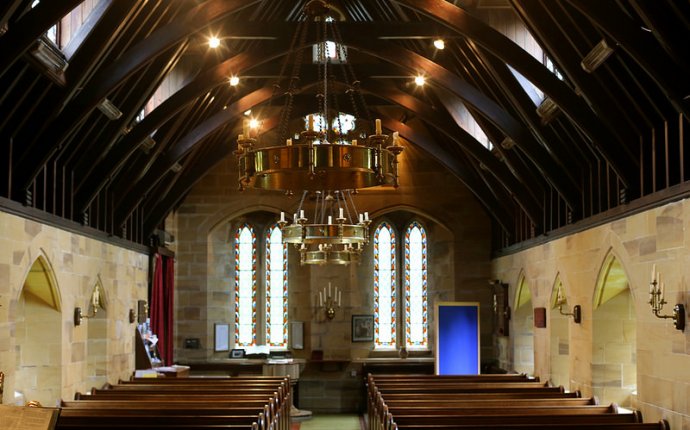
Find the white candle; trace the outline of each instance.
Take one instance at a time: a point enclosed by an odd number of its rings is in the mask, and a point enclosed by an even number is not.
[[[664,296],[664,284],[662,283],[660,283],[659,292],[660,290],[660,299],[663,300]]]
[[[654,263],[652,267],[651,278],[651,282],[653,282],[655,281],[656,269],[656,264]]]
[[[332,224],[332,216],[329,215],[328,218],[328,223],[329,225]]]
[[[338,291],[338,306],[342,305],[341,304],[341,291]]]
[[[381,120],[380,119],[376,119],[375,122],[376,133],[374,133],[378,135],[382,134]]]
[[[300,210],[300,218],[304,218],[304,210]]]
[[[394,132],[392,136],[392,141],[393,145],[397,145],[397,143],[399,136],[399,132]]]
[[[339,209],[339,218],[344,218],[344,211],[342,207],[340,208]]]
[[[362,223],[363,221],[363,215],[361,212],[359,215],[359,222]]]
[[[285,222],[285,214],[282,210],[280,214],[280,220],[281,222]]]
[[[369,216],[368,212],[364,212],[364,220],[367,221],[369,220]]]
[[[323,304],[323,296],[321,291],[319,291],[319,306],[322,306]]]
[[[328,297],[331,297],[332,295],[331,288],[331,284],[329,281],[328,286]]]
[[[244,134],[239,134],[238,136],[238,140],[240,141],[244,140]]]

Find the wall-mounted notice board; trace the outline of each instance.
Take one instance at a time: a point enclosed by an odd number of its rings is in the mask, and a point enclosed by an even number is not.
[[[440,302],[435,305],[436,337],[435,374],[442,375],[480,374],[480,341],[479,302]]]

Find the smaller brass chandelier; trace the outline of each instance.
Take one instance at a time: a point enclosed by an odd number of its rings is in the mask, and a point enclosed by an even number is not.
[[[281,217],[278,222],[283,234],[283,242],[293,244],[300,254],[300,264],[338,264],[345,265],[359,261],[363,246],[369,242],[369,226],[371,222],[369,218],[368,212],[358,213],[352,198],[353,190],[339,191],[318,191],[312,193],[305,191],[297,209],[293,216],[293,222],[289,223],[285,216],[285,212],[281,212]],[[314,201],[311,219],[307,218],[304,207],[304,203],[307,197],[312,197]]]

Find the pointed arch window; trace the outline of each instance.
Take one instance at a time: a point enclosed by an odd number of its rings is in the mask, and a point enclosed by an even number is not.
[[[392,348],[396,346],[396,237],[393,229],[387,222],[382,222],[375,231],[374,238],[374,310],[375,332],[375,348]]]
[[[277,224],[268,228],[265,240],[266,270],[265,276],[266,324],[266,344],[271,347],[287,347],[288,307],[287,308],[288,286],[287,245],[282,242],[282,232]]]
[[[236,230],[235,239],[235,335],[235,345],[240,346],[256,346],[257,291],[256,278],[256,237],[254,229],[251,225],[245,223]]]
[[[407,228],[405,234],[405,278],[404,282],[405,310],[405,346],[413,348],[428,348],[427,305],[427,236],[424,227],[415,220]]]

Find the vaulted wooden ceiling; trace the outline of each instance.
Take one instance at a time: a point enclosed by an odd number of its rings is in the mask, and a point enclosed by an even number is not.
[[[496,227],[496,247],[506,247],[585,220],[687,195],[689,156],[686,149],[690,91],[690,2],[673,0],[549,0],[331,0],[342,21],[337,23],[370,114],[436,159],[471,190],[492,217]],[[47,67],[37,59],[41,36],[84,0],[42,1],[32,8],[33,0],[7,0],[0,5],[0,195],[6,207],[20,207],[49,214],[137,243],[148,243],[149,237],[192,187],[218,160],[231,155],[246,111],[277,106],[274,84],[281,81],[295,28],[307,0],[91,0],[90,11],[58,53],[69,64],[64,70]],[[516,15],[561,74],[562,79],[519,45],[488,24],[492,8]],[[315,66],[300,73],[302,92],[294,97],[295,111],[307,114],[315,109],[308,88],[319,79]],[[495,147],[490,151],[460,125],[459,111],[468,111]],[[585,71],[580,61],[601,41],[614,52],[595,70]],[[542,92],[552,107],[552,118],[538,113],[533,88],[521,84],[525,79]],[[123,115],[111,120],[98,107],[107,98]],[[209,50],[206,38],[213,33],[224,39],[220,50]],[[411,77],[423,73],[428,83],[422,91],[409,84]],[[317,33],[311,30],[299,49],[310,50]],[[431,40],[440,37],[447,42],[443,52],[431,48]],[[166,99],[151,103],[163,85],[171,89]],[[232,88],[226,81],[231,74],[241,77],[243,84]],[[276,115],[263,119],[267,130],[279,124]],[[145,106],[152,106],[143,118],[136,118]]]

